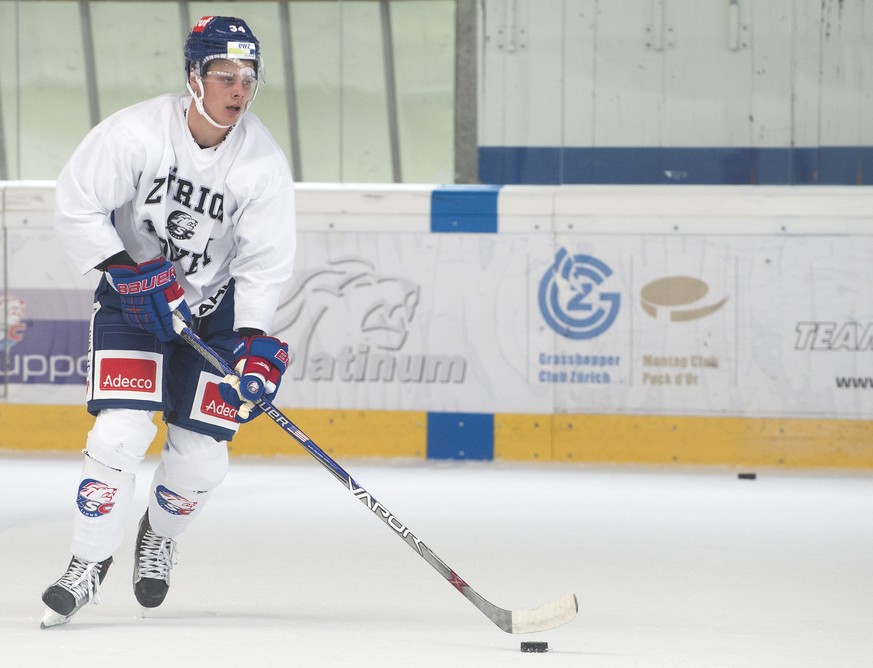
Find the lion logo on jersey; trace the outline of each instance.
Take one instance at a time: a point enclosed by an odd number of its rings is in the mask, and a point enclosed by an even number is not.
[[[168,232],[174,239],[182,241],[191,239],[195,234],[195,229],[199,223],[189,214],[180,210],[176,210],[168,218],[166,227]]]

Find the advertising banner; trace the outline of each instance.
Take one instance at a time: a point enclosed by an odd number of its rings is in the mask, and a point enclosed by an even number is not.
[[[6,230],[5,282],[0,297],[0,322],[2,329],[0,340],[0,381],[8,398],[28,403],[78,403],[84,401],[84,389],[87,370],[88,322],[91,310],[93,290],[98,277],[95,271],[86,277],[79,276],[64,255],[51,227],[12,227]]]
[[[296,280],[287,287],[276,322],[277,335],[289,342],[294,360],[281,396],[283,403],[302,407],[524,413],[610,413],[860,418],[867,415],[873,380],[873,309],[867,296],[873,270],[865,259],[873,250],[869,237],[746,237],[723,235],[328,234],[302,233]]]
[[[284,289],[272,333],[289,343],[293,359],[276,403],[282,406],[319,409],[541,414],[568,413],[868,419],[873,398],[873,237],[869,234],[730,234],[713,218],[711,234],[669,233],[670,217],[658,216],[658,234],[615,224],[616,230],[569,231],[559,226],[476,233],[381,230],[372,222],[361,232],[346,219],[341,231],[301,226],[294,279]],[[22,224],[7,227],[0,309],[2,324],[0,378],[5,399],[21,403],[80,403],[84,397],[89,314],[98,272],[77,276],[49,228]],[[744,219],[744,229],[773,228],[773,215]]]
[[[543,327],[529,331],[531,320],[527,254],[548,255],[552,245],[549,236],[516,236],[457,234],[330,234],[312,232],[300,234],[296,278],[285,290],[275,323],[276,335],[289,343],[293,361],[279,395],[286,404],[307,407],[334,406],[340,408],[490,412],[495,406],[511,406],[532,412],[550,412],[552,403],[551,388],[529,383],[525,351],[532,345],[547,345],[552,335]]]

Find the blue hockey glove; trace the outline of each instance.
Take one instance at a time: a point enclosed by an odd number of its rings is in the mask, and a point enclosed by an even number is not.
[[[227,375],[219,385],[219,391],[224,401],[235,408],[237,422],[244,423],[253,419],[264,411],[256,405],[262,398],[271,401],[275,397],[283,375],[289,363],[288,345],[273,337],[261,335],[243,337],[236,342],[233,349],[234,361],[234,368],[239,376]]]
[[[124,317],[127,322],[157,336],[161,341],[170,342],[177,336],[173,328],[173,311],[178,310],[186,322],[190,322],[192,315],[185,301],[183,288],[176,281],[175,269],[170,262],[161,256],[134,266],[112,265],[106,269],[111,283],[120,296]]]

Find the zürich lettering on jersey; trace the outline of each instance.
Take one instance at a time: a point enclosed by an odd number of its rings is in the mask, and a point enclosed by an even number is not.
[[[214,220],[221,222],[223,213],[224,193],[216,193],[206,186],[196,186],[192,181],[178,176],[176,167],[171,167],[167,177],[155,178],[145,201],[146,204],[161,204],[165,196],[197,214],[205,214]],[[200,253],[180,247],[174,240],[183,242],[193,238],[199,221],[184,210],[174,210],[166,220],[167,239],[159,237],[163,255],[171,261],[180,263],[184,269],[185,275],[190,276],[212,261],[208,253],[208,240]],[[152,220],[145,219],[149,231],[157,235],[157,231]]]
[[[206,213],[214,220],[221,221],[223,213],[223,193],[212,193],[210,189],[204,186],[196,187],[191,181],[177,176],[175,167],[171,167],[167,177],[154,178],[153,185],[145,201],[146,204],[159,204],[163,201],[164,193],[183,206],[201,214]]]

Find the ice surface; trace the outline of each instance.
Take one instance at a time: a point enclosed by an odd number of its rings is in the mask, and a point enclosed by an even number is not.
[[[88,605],[66,626],[40,631],[41,592],[67,565],[74,494],[81,464],[79,457],[0,455],[0,488],[4,490],[0,529],[0,667],[156,666],[453,667],[573,666],[578,667],[865,667],[873,665],[873,474],[758,471],[757,481],[739,480],[731,469],[632,469],[543,464],[339,461],[345,469],[486,599],[503,608],[528,609],[573,591],[579,597],[580,615],[566,626],[547,632],[513,637],[496,627],[310,457],[271,460],[234,458],[229,476],[191,530],[180,539],[170,593],[163,607],[143,613],[132,595],[132,542],[155,461],[147,460],[139,474],[137,495],[127,523],[128,533],[103,586],[100,606]],[[548,641],[548,654],[520,653],[522,640]]]

